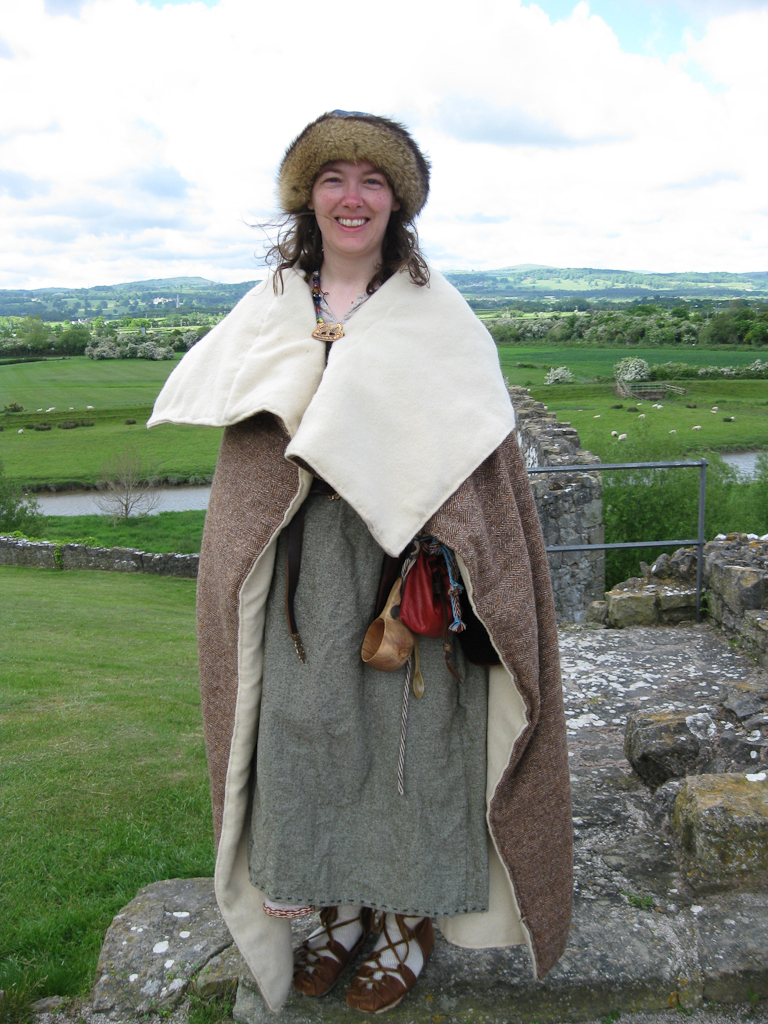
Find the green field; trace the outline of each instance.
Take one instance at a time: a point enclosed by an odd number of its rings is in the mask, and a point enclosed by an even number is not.
[[[612,376],[613,366],[625,354],[624,350],[569,346],[542,348],[535,346],[500,346],[499,351],[502,369],[510,383],[529,387],[532,396],[546,405],[560,420],[569,422],[578,430],[582,446],[607,461],[624,461],[620,443],[610,435],[612,431],[628,434],[628,438],[659,440],[675,437],[680,452],[768,450],[768,380],[686,379],[675,382],[685,389],[683,397],[671,393],[660,402],[662,409],[654,409],[652,401],[635,402],[616,396],[610,383],[580,383]],[[722,349],[670,349],[632,349],[631,353],[652,363],[680,360],[693,365],[745,365],[754,360],[754,352]],[[566,365],[574,373],[576,383],[546,386],[543,382],[548,367]],[[638,413],[627,412],[627,408],[638,408]]]
[[[197,681],[195,634],[195,581],[113,573],[56,571],[1,567],[0,631],[15,641],[0,647],[0,908],[0,987],[16,1000],[50,994],[84,994],[93,983],[99,949],[112,916],[146,884],[164,878],[209,876],[213,869],[212,825]]]
[[[213,474],[222,430],[165,424],[148,432],[145,426],[154,400],[175,363],[138,360],[93,360],[82,358],[0,366],[0,391],[4,407],[14,402],[24,406],[25,412],[0,414],[0,458],[9,479],[36,489],[94,485],[112,460],[127,449],[139,450],[149,475],[174,483],[205,480]],[[59,430],[57,423],[74,419],[90,419],[95,425]],[[45,423],[53,429],[43,432],[28,428]],[[36,411],[56,407],[53,413]]]
[[[111,517],[103,515],[61,516],[44,516],[42,522],[40,539],[62,543],[87,541],[90,545],[108,547],[127,547],[155,553],[199,553],[205,516],[204,510],[175,512],[163,512],[156,515],[117,520],[113,525]]]
[[[83,356],[63,359],[0,365],[0,405],[7,406],[14,402],[24,406],[26,413],[55,406],[58,413],[68,411],[71,406],[78,415],[84,415],[89,404],[97,411],[138,406],[151,406],[177,361],[131,360],[92,360]]]
[[[614,365],[627,355],[645,360],[651,365],[673,361],[684,362],[692,366],[747,366],[761,354],[749,348],[709,348],[693,346],[605,348],[581,344],[558,345],[500,345],[498,349],[502,369],[511,383],[524,385],[543,384],[547,369],[565,365],[574,373],[576,380],[591,380],[598,377],[613,379]]]
[[[144,426],[154,399],[174,364],[141,360],[91,360],[84,358],[0,366],[0,389],[4,406],[16,401],[28,411],[0,416],[0,459],[10,480],[37,489],[95,485],[112,459],[131,447],[142,454],[148,475],[174,483],[205,480],[213,473],[221,435],[218,429],[164,425],[147,432]],[[682,452],[768,449],[768,380],[701,379],[680,381],[687,394],[662,401],[663,410],[652,409],[650,401],[641,403],[637,414],[627,413],[628,401],[615,398],[610,382],[614,364],[629,351],[653,364],[680,359],[692,365],[745,365],[755,359],[751,349],[685,347],[681,348],[613,349],[581,345],[543,346],[499,346],[500,365],[510,382],[531,388],[532,395],[578,429],[583,446],[605,460],[619,458],[618,445],[610,431],[653,438],[667,437],[673,429]],[[548,367],[566,365],[576,376],[576,384],[547,386],[542,383]],[[61,420],[88,416],[96,425],[67,430],[56,427]],[[27,428],[42,423],[51,423],[52,430],[39,431]],[[37,412],[55,405],[54,413]],[[611,409],[621,401],[624,410]]]

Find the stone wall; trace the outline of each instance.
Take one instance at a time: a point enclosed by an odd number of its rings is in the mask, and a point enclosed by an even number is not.
[[[196,578],[199,559],[199,554],[167,554],[147,553],[133,549],[117,547],[112,548],[90,547],[78,544],[58,544],[50,542],[37,542],[0,535],[0,565],[29,566],[43,568],[102,570],[129,572],[139,572],[187,578]]]
[[[708,591],[708,615],[728,636],[738,638],[740,643],[764,668],[768,668],[768,534],[762,538],[752,535],[734,533],[720,537],[704,546],[704,584]]]
[[[719,536],[705,545],[702,579],[703,599],[702,612],[729,637],[737,639],[740,646],[764,668],[768,668],[768,534],[762,536],[735,533]],[[643,575],[618,584],[605,595],[606,601],[593,601],[588,618],[592,621],[613,627],[671,624],[696,618],[696,548],[680,548],[671,556],[663,554],[650,566],[640,563]]]
[[[530,479],[547,546],[604,542],[604,529],[602,521],[602,484],[597,457],[581,449],[577,431],[569,423],[561,422],[541,403],[533,400],[524,387],[509,387],[517,419],[517,437],[527,467],[583,464],[584,469],[566,473],[532,475]],[[550,553],[549,562],[557,612],[559,621],[585,622],[589,603],[603,598],[605,583],[605,560],[603,551]]]

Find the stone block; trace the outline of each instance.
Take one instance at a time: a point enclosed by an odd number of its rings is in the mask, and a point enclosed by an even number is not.
[[[703,993],[706,1000],[715,1003],[746,1003],[755,998],[768,999],[768,962],[765,957],[768,946],[768,895],[753,893],[728,893],[709,898],[694,919],[699,961],[703,978]]]
[[[108,929],[98,962],[98,979],[94,987],[92,1005],[94,1011],[139,1015],[171,1006],[179,1002],[188,988],[191,980],[210,960],[232,944],[232,939],[221,917],[215,898],[212,879],[175,879],[154,883],[144,888],[114,919]]]
[[[675,624],[684,621],[696,620],[696,588],[660,586],[657,591],[657,603],[660,621],[664,624]]]
[[[640,712],[632,713],[628,717],[625,731],[624,750],[626,758],[646,785],[655,789],[671,779],[682,778],[694,771],[702,742],[689,725],[687,712]]]
[[[735,565],[724,565],[718,587],[724,602],[733,613],[738,616],[750,609],[764,609],[768,604],[768,571],[760,569]]]
[[[34,1001],[30,1006],[30,1010],[35,1014],[48,1014],[55,1013],[63,1008],[67,1002],[67,998],[60,996],[49,996]]]
[[[204,999],[234,997],[240,976],[251,978],[251,972],[235,944],[233,944],[221,953],[212,958],[200,971],[195,981],[195,992]]]
[[[666,1010],[672,1004],[692,1008],[702,1003],[702,982],[689,922],[683,918],[647,912],[601,900],[576,902],[566,952],[541,984],[532,979],[529,959],[524,948],[473,950],[449,945],[437,932],[435,948],[418,983],[399,1006],[387,1012],[386,1019],[394,1024],[465,1024],[469,1021],[486,1024],[554,1024],[559,1021],[589,1021],[615,1010],[625,1013]],[[373,944],[369,941],[336,987],[322,999],[308,999],[291,992],[280,1017],[291,1024],[331,1024],[350,1019],[344,995],[357,966]],[[244,1024],[271,1024],[275,1021],[251,979],[240,979],[233,1019]]]
[[[601,600],[590,602],[587,612],[587,622],[598,624],[606,624],[608,619],[608,602]]]
[[[641,591],[607,591],[606,598],[608,605],[608,622],[616,628],[623,628],[629,626],[638,626],[653,625],[657,623],[658,617],[655,593],[648,593]]]
[[[672,819],[672,825],[680,846],[683,865],[690,884],[697,889],[743,888],[760,889],[768,877],[768,772],[756,772],[750,779],[745,775],[702,775],[686,779],[675,801]]]

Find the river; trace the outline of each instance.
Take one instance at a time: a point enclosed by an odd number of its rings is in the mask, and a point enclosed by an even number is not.
[[[36,495],[43,515],[83,515],[102,514],[96,502],[94,492],[83,491],[52,494],[40,493]],[[210,492],[210,486],[179,486],[158,488],[150,492],[159,494],[159,501],[151,514],[168,511],[203,510],[207,508]],[[737,467],[741,475],[747,478],[755,475],[758,452],[723,454],[723,460]]]
[[[77,491],[52,494],[48,493],[36,493],[36,497],[43,515],[84,515],[103,514],[96,502],[96,493],[92,491]],[[148,493],[159,495],[158,503],[151,514],[169,511],[203,510],[207,508],[211,486],[179,486],[153,489]]]

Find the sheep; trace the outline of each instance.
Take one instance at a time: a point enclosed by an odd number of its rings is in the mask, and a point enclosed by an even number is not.
[[[87,405],[86,408],[88,410],[93,410],[94,408],[95,407],[91,405]]]
[[[702,429],[701,425],[696,425],[692,427],[692,430],[700,430]]]
[[[642,413],[638,415],[638,419],[642,419],[646,418],[646,414]]]
[[[675,434],[677,433],[676,429],[672,429],[668,432],[671,434]]]
[[[55,411],[55,407],[51,407],[47,409],[46,408],[46,413],[49,413]]]
[[[618,439],[619,441],[627,439],[627,433],[623,433],[618,435]]]
[[[601,414],[597,414],[592,417],[594,418],[601,418]]]
[[[611,436],[614,437],[618,437],[618,433],[615,429],[611,432]]]
[[[711,411],[712,413],[716,413],[719,411],[719,407],[717,406],[713,407],[712,407]]]
[[[18,434],[23,434],[24,432],[23,428],[22,428],[18,430]]]

